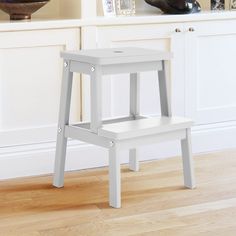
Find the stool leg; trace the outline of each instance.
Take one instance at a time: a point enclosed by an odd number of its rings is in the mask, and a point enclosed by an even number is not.
[[[130,149],[129,154],[129,169],[133,171],[139,171],[139,165],[138,150],[136,149]]]
[[[130,73],[130,115],[134,117],[135,120],[140,113],[140,74],[136,73],[132,73],[131,75]],[[139,171],[139,165],[138,154],[137,156],[138,151],[135,149],[131,149],[129,152],[129,169],[133,171]]]
[[[109,205],[112,207],[116,208],[120,208],[121,206],[121,184],[120,165],[119,150],[114,146],[109,149]]]
[[[184,178],[184,184],[187,188],[191,188],[192,189],[196,187],[195,185],[195,181],[194,170],[192,154],[191,145],[191,131],[190,129],[186,129],[186,138],[182,140],[181,139],[182,155],[183,164]]]
[[[91,123],[90,128],[92,132],[96,133],[98,132],[98,128],[100,128],[102,124],[102,71],[100,66],[95,66],[91,72],[91,78],[90,82],[91,90],[90,95],[91,93]]]
[[[161,71],[158,71],[159,87],[160,99],[161,111],[161,115],[164,116],[170,117],[172,114],[171,108],[171,104],[170,91],[169,78],[167,75],[167,67],[168,69],[167,62],[165,61],[162,62],[162,67],[163,67]]]
[[[56,153],[55,159],[54,174],[53,185],[58,188],[63,187],[64,183],[64,176],[65,162],[67,143],[67,139],[65,136],[65,125],[68,125],[69,121],[70,106],[71,100],[72,80],[73,74],[69,69],[70,66],[68,62],[65,61],[64,66],[63,78],[61,88],[60,109],[59,113],[58,132],[57,136]]]

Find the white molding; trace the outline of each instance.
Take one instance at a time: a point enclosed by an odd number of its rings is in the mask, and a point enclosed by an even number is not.
[[[0,179],[4,179],[27,176],[32,176],[52,173],[54,164],[55,146],[55,141],[50,143],[44,143],[28,145],[24,145],[11,147],[1,148],[0,151]],[[68,145],[67,157],[66,170],[73,170],[90,168],[107,165],[106,150],[101,148],[74,141],[70,141]]]
[[[44,143],[54,141],[56,138],[57,125],[49,125],[47,126],[42,126],[27,128],[25,128],[1,131],[0,134],[0,147],[3,147],[29,144],[29,142],[32,143],[41,143],[44,139]]]
[[[51,142],[47,143],[43,143],[0,148],[0,179],[6,179],[18,177],[39,175],[52,173],[54,164],[55,142]],[[228,122],[194,127],[192,132],[193,138],[193,152],[195,153],[212,152],[227,149],[236,148],[236,121]],[[99,167],[108,165],[108,154],[107,150],[102,148],[76,141],[70,140],[68,146],[66,169],[68,171],[78,170]],[[165,158],[180,155],[180,147],[179,143],[174,141],[140,148],[140,157],[141,161]],[[123,152],[121,163],[128,163],[128,152]]]

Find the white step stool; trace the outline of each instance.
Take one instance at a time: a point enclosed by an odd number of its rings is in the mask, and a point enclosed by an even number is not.
[[[109,149],[109,198],[110,206],[117,208],[121,208],[121,200],[120,165],[119,150],[126,149],[130,150],[130,170],[138,171],[139,167],[138,158],[136,154],[136,149],[142,145],[175,139],[181,140],[184,172],[184,183],[187,188],[195,188],[193,164],[192,163],[190,126],[192,126],[192,121],[185,118],[171,117],[171,110],[169,86],[169,81],[165,75],[166,62],[171,59],[171,54],[166,52],[136,48],[121,48],[117,49],[104,49],[86,50],[71,52],[63,52],[62,56],[64,59],[64,75],[62,85],[57,143],[54,180],[53,185],[57,187],[63,187],[64,183],[64,172],[67,143],[67,138],[71,138],[76,139],[103,147]],[[102,121],[102,75],[113,74],[119,73],[130,73],[130,116],[117,119]],[[91,78],[91,123],[69,124],[69,118],[73,72],[88,74]],[[159,118],[152,118],[141,116],[139,112],[139,88],[140,84],[138,72],[158,70],[159,83],[161,102],[161,110],[162,116]]]

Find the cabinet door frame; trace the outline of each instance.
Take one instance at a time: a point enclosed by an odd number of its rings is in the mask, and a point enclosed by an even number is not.
[[[183,30],[183,24],[175,23],[177,24],[152,24],[136,25],[98,26],[95,34],[95,30],[93,30],[93,34],[97,36],[92,38],[96,38],[96,48],[111,48],[116,43],[122,43],[134,41],[145,40],[154,40],[165,39],[170,40],[170,51],[174,52],[174,57],[171,63],[170,72],[171,77],[172,81],[171,85],[173,106],[173,113],[179,115],[184,115],[185,111],[184,102],[185,97],[184,78],[184,64],[180,62],[184,60],[184,48],[183,39],[184,35]],[[106,83],[105,87],[110,93],[108,97],[106,107],[109,107],[107,113],[112,116],[113,105],[111,101],[112,89],[112,84],[111,80],[106,80],[105,83]],[[86,96],[88,88],[87,82],[84,82],[84,106],[85,106],[84,110],[85,112],[84,117],[87,121],[89,118],[89,109],[86,109],[86,106],[89,106],[89,102],[87,96]],[[87,44],[85,48],[91,48]],[[90,37],[91,39],[92,32],[90,32]],[[85,34],[82,38],[86,38]],[[90,45],[94,46],[91,42]]]
[[[221,122],[225,122],[235,120],[233,117],[236,117],[236,104],[228,106],[218,106],[214,108],[204,109],[200,109],[198,105],[198,70],[199,50],[199,46],[198,39],[206,37],[212,37],[232,35],[236,35],[235,20],[230,20],[226,21],[211,21],[207,22],[185,23],[184,25],[184,29],[186,33],[185,38],[185,56],[186,54],[185,62],[185,66],[186,70],[185,73],[186,81],[185,79],[186,89],[186,116],[190,117],[196,121],[196,125],[202,125],[213,124]],[[223,93],[223,87],[222,90]]]
[[[2,32],[0,34],[1,41],[0,50],[15,49],[44,47],[59,46],[66,50],[76,50],[80,49],[80,28],[64,28],[62,29],[48,29],[28,31],[24,31]],[[57,122],[53,125],[48,125],[37,127],[27,128],[29,127],[18,129],[9,129],[0,131],[0,147],[17,145],[47,142],[55,141],[56,136],[56,132]],[[22,60],[22,65],[27,71],[27,64],[26,66]],[[5,59],[0,56],[0,57],[0,64]],[[0,126],[1,124],[1,113],[0,115]],[[1,95],[0,97],[0,107],[1,105]],[[1,77],[0,79],[0,87],[1,85]],[[79,93],[79,87],[78,90]],[[0,109],[1,112],[1,106]]]

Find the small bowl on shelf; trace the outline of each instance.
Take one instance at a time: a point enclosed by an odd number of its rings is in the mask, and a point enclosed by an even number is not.
[[[10,15],[10,19],[13,20],[22,20],[31,19],[31,15],[42,7],[50,1],[51,0],[0,0],[0,9]]]

